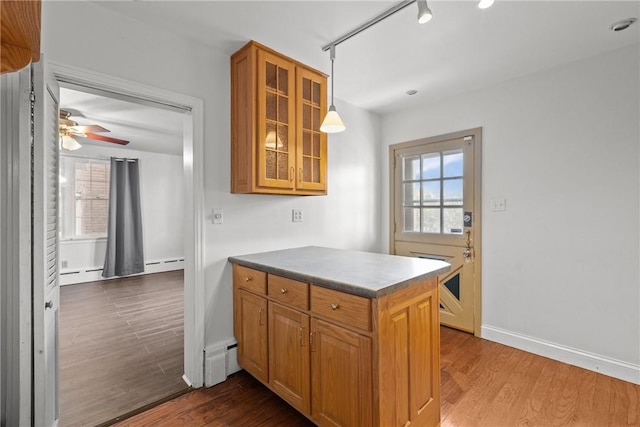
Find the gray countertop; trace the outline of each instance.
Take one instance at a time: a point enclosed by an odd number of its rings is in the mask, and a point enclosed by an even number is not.
[[[450,264],[442,261],[358,251],[309,246],[296,248],[229,257],[230,262],[270,273],[369,298],[377,298],[390,294],[427,278],[441,274],[450,270]]]

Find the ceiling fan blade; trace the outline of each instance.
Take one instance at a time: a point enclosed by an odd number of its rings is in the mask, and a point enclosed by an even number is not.
[[[90,139],[96,140],[113,143],[123,145],[128,145],[130,141],[123,140],[115,138],[108,137],[91,133],[87,133],[83,136]]]
[[[76,125],[69,128],[71,132],[83,134],[91,133],[95,133],[110,132],[109,130],[101,126],[97,125]]]

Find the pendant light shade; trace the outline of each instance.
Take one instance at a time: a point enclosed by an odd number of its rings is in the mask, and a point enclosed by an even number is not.
[[[74,138],[69,135],[64,134],[60,137],[61,141],[61,146],[65,149],[70,151],[74,151],[81,148],[82,147]]]
[[[423,24],[429,22],[432,18],[432,13],[430,9],[427,4],[427,0],[417,0],[418,10],[418,23]]]
[[[334,72],[333,68],[335,56],[335,45],[331,45],[330,49],[331,69],[331,104],[327,113],[320,127],[320,131],[327,133],[336,133],[344,131],[346,128],[335,107],[333,98],[334,86]]]
[[[329,109],[321,125],[320,130],[326,133],[336,133],[344,131],[346,128],[344,124],[336,110],[334,105],[332,104]]]

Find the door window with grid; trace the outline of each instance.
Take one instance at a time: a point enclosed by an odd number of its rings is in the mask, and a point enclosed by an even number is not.
[[[406,155],[402,157],[403,223],[403,232],[410,233],[447,234],[461,235],[464,229],[463,218],[463,181],[464,169],[462,148],[455,150]]]
[[[73,239],[106,237],[109,199],[110,165],[109,161],[100,159],[81,158],[69,156],[60,156],[60,198],[61,202],[60,219],[62,239]]]

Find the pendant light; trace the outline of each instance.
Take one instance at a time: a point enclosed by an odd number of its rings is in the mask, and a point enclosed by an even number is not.
[[[418,12],[418,23],[423,24],[429,22],[432,18],[432,13],[430,9],[427,4],[427,0],[417,0]]]
[[[327,133],[336,133],[344,131],[346,128],[337,111],[334,104],[334,68],[333,70],[335,55],[335,45],[331,45],[330,48],[331,72],[331,104],[327,113],[320,127],[320,131]]]

